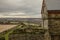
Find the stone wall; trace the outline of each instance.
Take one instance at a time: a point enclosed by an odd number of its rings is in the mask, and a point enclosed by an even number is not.
[[[60,14],[49,14],[49,27],[50,33],[54,35],[55,34],[56,35],[60,35]]]
[[[48,14],[49,19],[48,23],[50,35],[51,35],[51,39],[54,40],[60,40],[60,12],[58,12],[52,11],[54,12],[49,12],[49,16]]]
[[[33,31],[37,31],[36,30],[32,31],[34,30],[31,31],[30,29],[30,32],[26,32],[28,31],[17,29],[19,30],[15,30],[11,35],[10,33],[9,39],[12,40],[44,40],[44,31],[41,31],[37,30],[39,32],[35,32]]]

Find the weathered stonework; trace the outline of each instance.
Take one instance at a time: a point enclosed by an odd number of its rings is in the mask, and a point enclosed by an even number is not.
[[[54,19],[58,18],[57,19],[59,18],[60,20],[60,14],[54,13],[50,13],[52,14],[48,14],[49,18],[56,18]]]
[[[48,15],[49,19],[48,23],[50,35],[51,35],[51,39],[54,40],[60,40],[60,13],[56,12],[58,13],[53,13],[52,11],[52,13]]]
[[[51,40],[51,38],[49,32],[48,21],[48,14],[45,2],[45,0],[43,2],[42,14],[43,20],[44,30],[45,28],[44,40]]]
[[[44,31],[41,31],[37,30],[39,32],[34,32],[35,31],[37,31],[35,30],[33,31],[31,28],[32,31],[28,32],[26,31],[30,30],[30,29],[24,30],[25,29],[21,30],[20,29],[16,30],[12,33],[14,34],[10,34],[9,39],[12,40],[44,40]]]
[[[60,35],[60,17],[59,19],[60,15],[60,14],[49,14],[49,29],[51,34],[56,35]]]

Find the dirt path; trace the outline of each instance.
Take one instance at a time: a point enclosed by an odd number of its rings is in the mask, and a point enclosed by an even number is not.
[[[8,30],[15,27],[17,25],[0,25],[0,33],[4,31]]]

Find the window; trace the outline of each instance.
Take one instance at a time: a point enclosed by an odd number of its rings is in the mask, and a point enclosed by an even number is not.
[[[42,4],[42,0],[0,0],[0,18],[42,18],[41,14]]]
[[[42,5],[43,5],[43,0],[0,0],[0,25],[2,23],[4,25],[5,28],[4,29],[6,28],[5,26],[7,26],[5,24],[10,24],[10,28],[12,25],[11,24],[15,24],[18,25],[18,28],[16,29],[15,27],[16,30],[14,31],[19,33],[20,30],[20,33],[23,33],[24,35],[21,36],[22,38],[21,40],[25,38],[30,40],[32,40],[32,37],[33,37],[33,40],[35,40],[35,39],[38,40],[39,37],[39,40],[41,39],[41,40],[43,40],[44,37],[44,31],[43,28],[47,28],[47,20],[44,19],[43,21],[43,18],[45,18],[46,17],[45,13],[44,13],[45,11],[42,10],[46,10],[44,8],[42,8]],[[28,35],[26,32],[32,33]],[[17,31],[17,29],[19,29],[19,31]],[[19,37],[16,37],[16,38],[19,38]],[[25,35],[25,33],[27,34]],[[22,36],[24,36],[24,38]],[[10,37],[13,38],[13,37]],[[40,30],[40,29],[42,29]],[[37,33],[39,33],[37,34]],[[40,34],[41,33],[41,35]],[[18,36],[19,36],[20,34]],[[25,37],[25,36],[27,36]],[[19,25],[18,25],[19,24]],[[2,27],[3,27],[3,26]],[[7,27],[8,28],[8,27]],[[22,29],[22,30],[21,29]],[[5,31],[5,30],[4,30]],[[9,30],[10,31],[10,30]],[[42,31],[41,31],[42,30]],[[41,31],[41,32],[40,31]],[[25,33],[24,32],[25,32]],[[25,35],[25,36],[24,36]],[[30,36],[29,35],[30,35]],[[37,36],[37,37],[36,37]],[[30,37],[31,37],[31,38]],[[30,39],[29,38],[30,38]],[[18,40],[19,40],[19,39]]]
[[[42,8],[42,4],[43,0],[0,0],[0,20],[1,22],[8,20],[8,24],[10,20],[11,21],[28,21],[37,23],[42,24],[42,16],[41,12]],[[13,23],[18,23],[16,22],[10,22]],[[4,22],[4,23],[5,23],[6,22]]]

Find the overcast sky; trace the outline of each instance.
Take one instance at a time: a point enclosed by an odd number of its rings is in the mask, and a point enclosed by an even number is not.
[[[42,4],[42,0],[0,0],[0,17],[15,17],[28,18],[41,18],[41,12]]]

